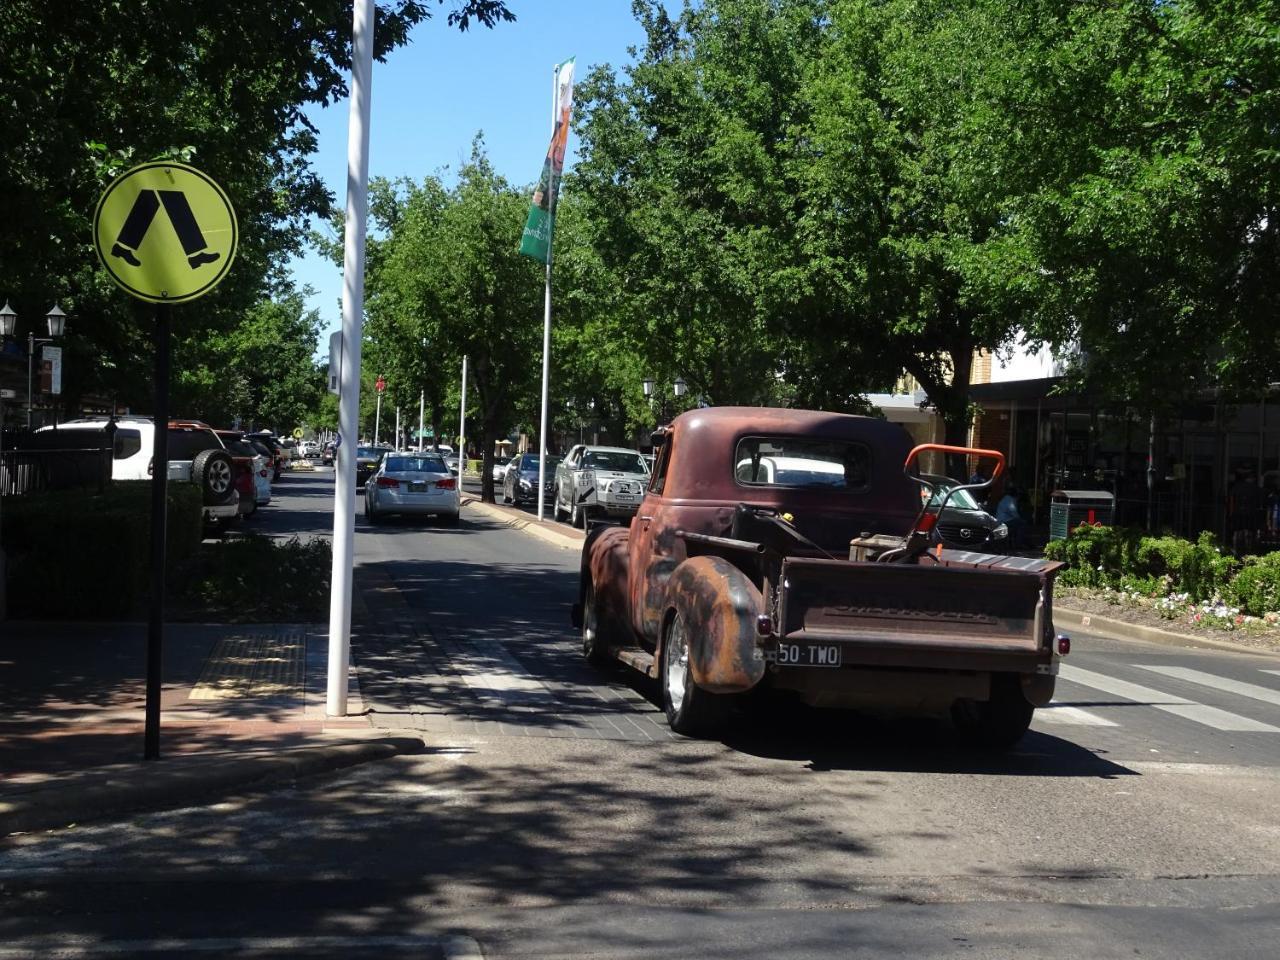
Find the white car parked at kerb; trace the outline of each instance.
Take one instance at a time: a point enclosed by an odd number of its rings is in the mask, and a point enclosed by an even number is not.
[[[589,517],[603,515],[628,518],[635,514],[648,486],[650,470],[638,450],[624,448],[576,445],[556,469],[554,511],[557,520],[568,514],[573,525],[586,528]]]

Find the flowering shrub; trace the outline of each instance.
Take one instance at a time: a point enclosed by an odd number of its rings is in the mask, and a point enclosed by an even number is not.
[[[1259,557],[1246,557],[1241,567],[1226,589],[1226,594],[1234,604],[1251,616],[1261,616],[1280,611],[1280,553],[1273,553]]]
[[[1045,556],[1068,564],[1059,579],[1064,586],[1099,588],[1113,592],[1118,602],[1140,602],[1156,597],[1155,611],[1170,620],[1186,617],[1231,629],[1242,624],[1244,617],[1260,617],[1272,613],[1280,614],[1280,553],[1238,561],[1223,551],[1212,534],[1204,533],[1194,542],[1171,536],[1147,537],[1129,529],[1080,525],[1067,539],[1050,542],[1045,551]]]

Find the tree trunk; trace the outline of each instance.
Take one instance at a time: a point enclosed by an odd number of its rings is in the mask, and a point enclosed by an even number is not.
[[[496,420],[486,415],[483,421],[482,430],[482,444],[481,457],[482,500],[487,503],[495,503],[495,486],[492,473],[496,444],[499,434]]]

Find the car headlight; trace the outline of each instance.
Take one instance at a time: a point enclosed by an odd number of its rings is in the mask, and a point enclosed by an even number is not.
[[[522,489],[530,489],[532,485],[530,480],[522,478],[520,481],[520,485]]]
[[[1008,529],[1006,524],[1001,523],[992,530],[991,535],[993,539],[1005,539],[1008,535]]]

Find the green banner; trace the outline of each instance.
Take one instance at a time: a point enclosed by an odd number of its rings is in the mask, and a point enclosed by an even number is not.
[[[522,236],[519,252],[546,264],[550,264],[555,211],[562,176],[571,116],[574,66],[574,57],[558,67],[556,72],[557,106],[555,127]]]

